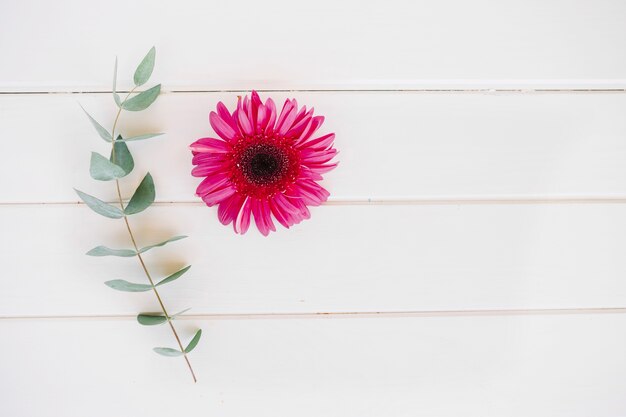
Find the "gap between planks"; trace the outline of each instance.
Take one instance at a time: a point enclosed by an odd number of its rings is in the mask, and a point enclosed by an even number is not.
[[[591,94],[603,93],[618,94],[626,93],[626,88],[509,88],[495,88],[487,87],[485,88],[388,88],[383,89],[371,88],[362,88],[294,89],[255,89],[260,93],[420,93],[429,94],[433,93],[478,94],[576,94],[586,93]],[[112,94],[112,91],[104,90],[88,89],[84,90],[49,91],[45,90],[21,91],[12,91],[8,90],[0,91],[0,95],[72,95],[95,94]],[[191,93],[202,94],[209,93],[213,94],[226,93],[249,93],[252,89],[172,89],[170,90],[161,90],[161,94],[172,94]],[[131,92],[128,90],[118,90],[117,92],[122,94]],[[139,93],[144,90],[134,90]]]
[[[605,308],[574,308],[552,309],[511,309],[471,310],[393,311],[325,312],[301,313],[235,313],[193,314],[176,317],[176,320],[261,320],[284,319],[348,319],[371,318],[450,317],[514,316],[590,315],[605,314],[626,314],[626,307],[609,307]],[[0,321],[55,320],[135,320],[137,315],[58,315],[36,316],[0,316]]]
[[[431,198],[332,198],[321,205],[334,206],[367,205],[525,205],[590,204],[626,204],[626,196],[602,197],[581,196],[555,197],[541,197],[537,196],[521,197],[510,196],[497,198],[485,197],[453,197]],[[0,206],[62,206],[85,205],[79,201],[60,201],[58,202],[0,202]],[[184,201],[156,201],[153,205],[164,206],[173,205],[204,206],[203,201],[182,200]],[[114,204],[113,200],[107,203]]]

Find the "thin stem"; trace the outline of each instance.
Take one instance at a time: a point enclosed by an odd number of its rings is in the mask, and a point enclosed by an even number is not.
[[[169,325],[186,362],[192,376],[194,383],[197,382],[196,376],[171,318],[168,313],[160,295],[149,272],[138,247],[127,216],[124,216],[124,221],[134,249],[137,254],[137,257],[145,274],[148,279],[162,311]],[[115,130],[123,108],[120,107],[115,118],[111,135],[112,135],[112,162],[115,163]],[[115,180],[116,185],[118,200],[121,209],[124,210],[124,206],[120,187],[120,183],[118,179]],[[125,102],[134,91],[136,87],[135,86],[127,95],[124,100]]]

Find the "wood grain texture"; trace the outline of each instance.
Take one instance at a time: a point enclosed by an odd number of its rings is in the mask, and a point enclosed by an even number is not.
[[[573,88],[626,87],[626,55],[624,51],[626,3],[619,0],[572,1],[510,0],[503,1],[477,0],[414,1],[392,0],[385,3],[355,0],[343,1],[321,0],[311,4],[285,0],[224,2],[185,0],[155,5],[149,0],[133,1],[113,0],[97,4],[74,0],[64,0],[62,4],[30,0],[8,3],[0,17],[0,91],[85,91],[110,89],[113,57],[119,55],[121,81],[128,81],[135,66],[153,43],[158,47],[156,78],[172,89],[258,89],[417,88],[465,88],[479,86]]]
[[[326,176],[325,184],[334,200],[346,201],[477,198],[497,199],[591,197],[624,197],[626,193],[626,146],[626,94],[442,94],[345,92],[341,93],[272,93],[277,100],[294,97],[327,117],[321,132],[336,132],[340,166]],[[1,202],[69,202],[78,200],[71,187],[82,189],[105,198],[114,199],[114,188],[111,184],[92,181],[88,175],[90,150],[108,154],[110,146],[100,139],[80,108],[79,102],[110,129],[114,115],[114,103],[108,94],[54,95],[0,96],[0,137],[4,138],[3,153],[10,156],[0,164]],[[130,135],[154,131],[167,132],[165,136],[133,144],[137,168],[124,194],[130,194],[148,168],[156,179],[158,201],[198,201],[194,194],[199,180],[190,176],[192,158],[187,146],[198,137],[215,136],[208,123],[207,114],[221,99],[232,106],[236,101],[236,93],[164,94],[147,112],[124,114],[121,120],[122,133]]]
[[[151,346],[166,345],[171,336],[165,327],[142,328],[130,321],[113,320],[0,321],[0,334],[16,343],[2,343],[0,370],[4,383],[0,403],[0,414],[8,416],[77,417],[208,415],[231,417],[252,414],[256,416],[357,417],[425,415],[485,417],[516,416],[562,417],[619,416],[625,408],[626,361],[623,353],[626,346],[626,315],[519,317],[475,317],[314,320],[289,319],[179,322],[180,329],[188,338],[196,327],[202,327],[204,339],[190,357],[199,376],[199,384],[193,385],[181,360],[160,357],[150,351]]]
[[[84,1],[0,1],[0,355],[0,417],[214,416],[437,417],[613,417],[626,415],[626,280],[626,215],[626,24],[626,2],[619,0],[460,0],[318,1],[306,4],[284,0],[222,2]],[[220,99],[232,107],[237,95],[256,87],[279,100],[294,97],[327,117],[323,132],[337,132],[340,166],[323,180],[333,197],[328,205],[313,209],[313,220],[264,238],[254,230],[242,238],[218,223],[215,211],[196,202],[188,145],[197,138],[212,135],[206,116]],[[72,186],[112,200],[113,186],[88,179],[89,151],[109,152],[81,111],[79,103],[109,128],[115,111],[110,94],[114,56],[119,57],[118,89],[128,89],[136,65],[152,44],[158,49],[154,81],[163,83],[164,93],[147,112],[122,116],[123,134],[165,131],[164,137],[132,145],[138,167],[122,190],[126,197],[149,168],[156,181],[158,205],[131,219],[142,246],[179,234],[191,237],[145,254],[149,267],[158,278],[192,263],[189,273],[161,289],[169,310],[193,309],[176,323],[186,341],[199,326],[205,336],[190,357],[201,381],[194,386],[182,361],[155,355],[152,346],[174,346],[167,327],[139,327],[134,314],[155,311],[153,295],[114,292],[102,282],[118,278],[144,282],[136,259],[86,257],[84,253],[93,246],[129,247],[122,223],[99,217],[77,202]]]
[[[314,209],[311,220],[265,238],[254,230],[241,237],[217,221],[215,210],[198,205],[159,206],[131,219],[142,246],[157,242],[174,235],[189,234],[190,238],[150,252],[145,256],[156,277],[164,277],[191,262],[193,267],[184,277],[161,290],[172,311],[192,307],[195,314],[356,312],[434,310],[626,307],[626,260],[622,254],[626,243],[626,219],[622,205],[563,205],[327,206]],[[150,293],[120,293],[102,285],[105,280],[118,279],[145,282],[137,261],[132,258],[92,258],[83,254],[100,243],[116,248],[129,247],[122,222],[103,218],[83,206],[58,205],[54,206],[5,206],[0,209],[0,262],[4,268],[0,280],[0,316],[132,314],[156,309],[155,301]]]

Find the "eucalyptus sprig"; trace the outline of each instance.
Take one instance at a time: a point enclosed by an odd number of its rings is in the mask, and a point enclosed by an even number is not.
[[[168,323],[179,348],[156,347],[152,349],[157,353],[167,357],[183,356],[195,383],[196,377],[188,357],[189,353],[195,348],[203,332],[199,329],[185,348],[172,321],[189,309],[169,315],[157,287],[173,282],[187,272],[191,266],[186,266],[155,283],[142,256],[147,251],[184,238],[187,236],[175,236],[162,242],[143,247],[138,246],[128,218],[147,209],[155,201],[155,188],[152,176],[148,173],[144,176],[128,203],[124,205],[120,185],[120,179],[128,175],[134,168],[134,160],[127,145],[128,142],[147,139],[162,135],[162,133],[150,133],[124,138],[116,132],[122,111],[142,111],[149,107],[156,99],[160,93],[161,85],[159,84],[144,91],[135,93],[136,89],[148,81],[154,69],[156,51],[153,46],[134,72],[134,86],[122,100],[116,89],[117,67],[117,58],[115,64],[112,93],[114,101],[118,109],[110,132],[84,110],[100,137],[111,144],[110,158],[95,152],[91,153],[90,174],[93,179],[100,181],[113,181],[116,187],[118,207],[81,191],[75,190],[84,203],[95,212],[103,216],[114,219],[123,219],[132,247],[131,249],[114,249],[104,246],[97,246],[86,253],[90,256],[103,256],[136,257],[145,273],[148,283],[135,283],[120,279],[111,280],[104,283],[109,287],[118,291],[133,292],[153,291],[161,310],[161,313],[142,313],[137,316],[138,323],[149,326]]]

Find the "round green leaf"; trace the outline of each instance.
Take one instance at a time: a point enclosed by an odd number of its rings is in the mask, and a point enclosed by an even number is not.
[[[150,77],[153,71],[155,62],[155,58],[156,52],[155,47],[152,47],[144,58],[138,66],[135,72],[134,77],[134,82],[136,86],[140,86],[146,83]]]
[[[199,329],[194,336],[188,345],[185,349],[185,353],[190,353],[197,345],[200,339],[202,334],[202,330],[200,329]]]
[[[118,136],[118,139],[114,143],[114,150],[112,150],[110,157],[110,161],[118,166],[123,170],[124,174],[123,176],[128,175],[134,168],[134,161],[132,156],[125,142],[120,140],[121,136]]]
[[[90,170],[90,174],[93,179],[101,181],[108,181],[126,176],[124,169],[109,160],[103,156],[95,152],[91,152]]]
[[[184,354],[180,351],[176,349],[160,347],[156,347],[152,349],[157,353],[164,356],[171,357],[175,357],[183,355]]]
[[[165,245],[168,243],[176,241],[183,239],[187,237],[187,236],[182,235],[184,236],[176,236],[169,239],[165,241],[155,244],[144,247],[139,250],[139,253],[143,253],[151,249],[156,247],[160,247]]]
[[[155,192],[154,183],[151,175],[148,173],[137,188],[130,200],[124,211],[125,214],[130,215],[141,212],[150,206],[155,201]]]
[[[75,190],[78,195],[83,201],[87,206],[97,213],[109,218],[118,219],[124,217],[124,212],[120,209],[109,204],[104,202],[98,198],[94,197],[75,189]]]
[[[123,139],[124,142],[143,140],[159,136],[165,134],[163,133],[148,133],[150,134],[146,134],[134,136],[126,138]]]
[[[160,93],[161,85],[159,84],[147,90],[142,92],[131,98],[121,103],[121,107],[126,110],[133,111],[141,111],[149,107],[156,99]]]
[[[137,317],[137,321],[141,324],[146,326],[157,325],[167,322],[167,318],[165,316],[157,314],[139,314]]]
[[[105,285],[109,286],[109,287],[119,291],[132,292],[143,292],[151,290],[152,286],[148,284],[141,284],[133,283],[120,279],[115,280],[107,281],[106,280]]]
[[[112,142],[112,137],[110,133],[95,120],[82,106],[81,107],[102,139],[103,139],[108,142]]]
[[[191,265],[188,266],[170,275],[156,284],[156,286],[159,286],[173,281],[177,279],[185,273],[191,268]]]
[[[99,257],[106,256],[131,257],[138,255],[134,250],[128,249],[112,249],[105,246],[97,246],[86,253],[86,255],[91,256],[95,256]]]

